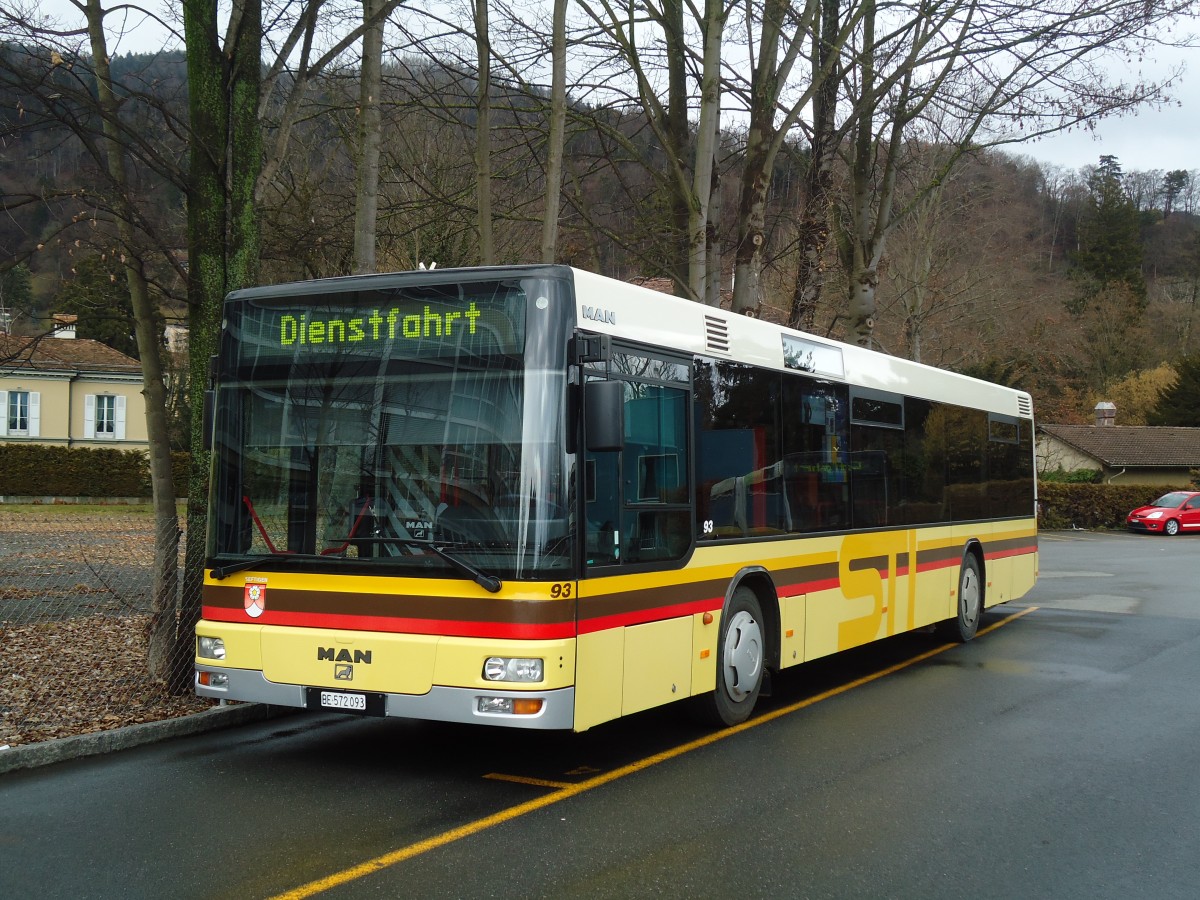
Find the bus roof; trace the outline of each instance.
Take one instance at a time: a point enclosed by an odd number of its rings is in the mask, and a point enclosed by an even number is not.
[[[368,289],[373,290],[491,278],[542,277],[569,277],[574,283],[579,328],[673,350],[782,370],[795,370],[798,366],[785,360],[785,344],[807,355],[812,367],[803,369],[813,376],[871,389],[988,410],[995,413],[1021,417],[1032,417],[1032,402],[1030,394],[946,370],[810,334],[568,266],[534,265],[425,269],[394,273],[347,276],[244,289],[231,294],[229,300],[308,295]]]

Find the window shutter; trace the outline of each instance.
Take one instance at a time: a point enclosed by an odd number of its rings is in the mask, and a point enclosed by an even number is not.
[[[115,397],[114,408],[114,421],[115,425],[114,436],[116,440],[124,440],[126,435],[126,407],[127,397],[119,395]]]
[[[0,391],[0,437],[7,436],[8,412],[8,391]]]
[[[84,439],[92,439],[96,438],[95,429],[96,401],[96,395],[85,395],[84,402]]]
[[[40,392],[29,392],[28,397],[28,436],[33,437],[40,437]]]

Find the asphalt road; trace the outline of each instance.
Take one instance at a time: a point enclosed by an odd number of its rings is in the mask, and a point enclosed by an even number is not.
[[[1079,533],[1042,536],[1042,579],[1032,595],[986,616],[988,631],[967,645],[947,647],[925,634],[909,635],[787,673],[747,728],[720,733],[698,728],[672,710],[653,711],[577,735],[541,735],[409,722],[296,716],[0,777],[0,897],[271,897],[290,891],[332,897],[609,897],[1194,898],[1200,875],[1200,539]]]

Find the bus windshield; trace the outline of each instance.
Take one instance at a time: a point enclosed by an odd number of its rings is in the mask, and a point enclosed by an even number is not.
[[[289,565],[395,571],[399,574],[461,575],[462,562],[491,578],[558,578],[572,566],[563,431],[565,364],[546,351],[544,328],[556,282],[540,278],[499,281],[438,284],[301,297],[280,295],[231,300],[226,315],[214,442],[215,472],[208,550],[215,563],[247,568],[258,557],[272,557],[273,568]],[[538,316],[528,316],[535,297]]]

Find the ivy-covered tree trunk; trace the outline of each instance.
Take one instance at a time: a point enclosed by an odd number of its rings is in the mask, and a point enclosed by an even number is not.
[[[194,653],[194,627],[199,618],[204,565],[210,453],[205,449],[203,406],[210,357],[216,352],[222,303],[227,292],[253,283],[258,272],[259,232],[254,210],[254,188],[262,163],[262,138],[256,117],[261,77],[261,0],[240,0],[234,5],[230,46],[222,50],[218,36],[217,6],[212,0],[183,0],[188,67],[191,134],[188,183],[189,317],[189,373],[192,422],[184,581],[172,684],[180,692],[190,685]]]

